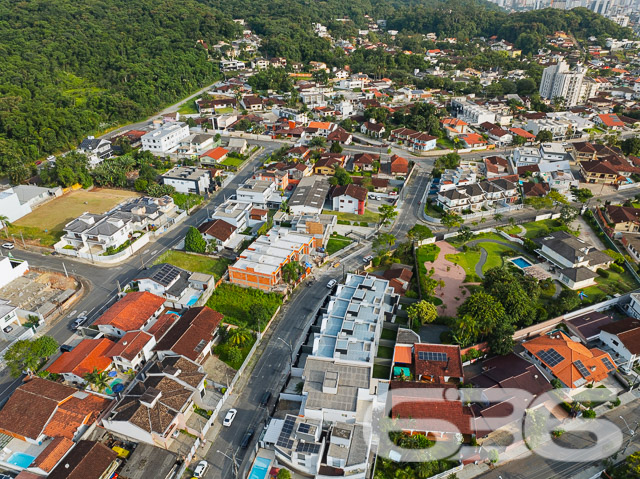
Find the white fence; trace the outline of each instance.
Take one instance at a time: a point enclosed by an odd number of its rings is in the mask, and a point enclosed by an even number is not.
[[[64,255],[77,257],[90,260],[94,263],[101,263],[108,264],[117,263],[123,261],[148,244],[150,240],[150,235],[146,233],[125,249],[113,255],[104,256],[81,251],[66,249],[64,247],[66,243],[62,240],[54,246],[55,250],[59,253]]]
[[[560,217],[560,213],[547,213],[545,214],[537,215],[534,220],[535,222],[544,220],[549,219],[556,219]]]
[[[496,214],[501,213],[500,214],[509,212],[523,209],[523,204],[519,204],[515,205],[507,206],[484,211],[480,211],[472,213],[460,215],[465,220],[482,217],[488,216],[492,216]]]
[[[630,183],[622,184],[617,187],[618,190],[624,190],[636,188],[640,187],[640,183],[639,183],[633,182],[635,183]]]

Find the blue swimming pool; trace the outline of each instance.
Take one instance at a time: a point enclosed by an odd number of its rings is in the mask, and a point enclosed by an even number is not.
[[[187,303],[187,306],[191,306],[197,302],[200,296],[198,293],[198,295],[194,294],[194,296],[193,294]]]
[[[511,260],[515,265],[522,269],[533,265],[529,261],[522,257],[512,258]]]
[[[22,468],[26,468],[30,466],[36,457],[24,453],[18,452],[14,452],[7,460],[8,463],[15,465]]]
[[[255,459],[254,464],[248,477],[248,479],[264,479],[267,475],[271,464],[271,460],[263,457],[259,457]]]

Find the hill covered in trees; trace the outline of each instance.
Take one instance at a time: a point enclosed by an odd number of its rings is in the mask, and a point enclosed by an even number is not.
[[[570,31],[580,39],[590,35],[619,37],[630,36],[629,31],[584,9],[570,11],[548,10],[509,15],[492,4],[477,0],[274,0],[268,2],[255,0],[38,0],[24,1],[0,0],[0,175],[8,174],[14,181],[29,176],[34,161],[73,147],[87,134],[144,117],[214,81],[219,77],[217,62],[208,61],[206,51],[195,43],[201,39],[209,44],[239,36],[242,27],[233,22],[232,18],[243,18],[254,32],[263,37],[263,53],[269,56],[283,56],[292,61],[323,61],[331,66],[342,67],[346,64],[369,73],[396,71],[409,72],[426,65],[419,55],[408,56],[372,51],[358,51],[349,57],[313,32],[312,23],[322,22],[336,38],[355,36],[358,28],[367,26],[367,13],[372,19],[387,18],[388,27],[403,32],[399,37],[403,49],[425,47],[421,37],[409,34],[434,32],[441,36],[454,36],[465,39],[480,35],[497,35],[516,43],[526,53],[535,51],[547,34],[557,30]]]

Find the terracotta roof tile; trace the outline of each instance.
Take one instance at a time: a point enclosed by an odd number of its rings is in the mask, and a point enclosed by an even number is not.
[[[437,381],[439,377],[449,376],[450,377],[463,377],[463,372],[460,349],[459,346],[434,344],[419,343],[414,345],[414,367],[416,377],[421,376],[434,376]],[[442,353],[446,354],[447,360],[443,361],[424,360],[420,359],[420,352],[425,352]]]
[[[332,199],[339,196],[346,195],[356,199],[360,201],[366,201],[368,191],[367,189],[353,184],[348,185],[335,187],[332,193]]]
[[[93,323],[95,325],[110,325],[123,331],[139,330],[145,323],[164,303],[165,299],[148,292],[130,292],[112,306]]]
[[[111,364],[111,360],[106,352],[116,344],[112,341],[103,337],[102,339],[84,339],[71,351],[65,352],[52,364],[47,369],[49,372],[58,374],[67,373],[72,373],[80,377],[96,368],[101,371],[107,369]]]
[[[214,237],[222,241],[228,240],[237,228],[221,219],[217,219],[212,221],[207,222],[199,226],[198,229],[202,234],[206,234]]]
[[[153,335],[144,331],[130,331],[125,334],[117,343],[113,345],[107,353],[110,358],[117,356],[123,357],[131,362],[153,338]]]
[[[57,466],[53,470],[49,475],[47,479],[98,479],[102,477],[107,469],[117,457],[117,453],[103,444],[98,442],[81,440],[77,444]]]

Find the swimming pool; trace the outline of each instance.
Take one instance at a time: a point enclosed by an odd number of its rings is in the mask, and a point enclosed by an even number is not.
[[[33,461],[34,461],[35,457],[21,452],[14,452],[7,460],[8,463],[15,465],[21,468],[26,468],[30,466]]]
[[[265,479],[269,470],[269,466],[271,465],[271,460],[267,458],[261,457],[257,457],[252,468],[248,479]]]
[[[510,260],[515,264],[515,265],[521,269],[523,269],[532,265],[529,261],[522,257],[517,257]]]
[[[187,306],[191,306],[197,302],[200,296],[199,294],[193,294],[187,303]]]

